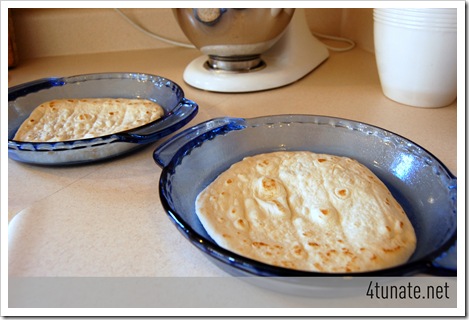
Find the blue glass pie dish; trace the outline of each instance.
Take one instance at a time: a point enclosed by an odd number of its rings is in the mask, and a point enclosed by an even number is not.
[[[49,78],[41,79],[9,88],[8,119],[8,153],[10,158],[21,162],[44,165],[66,165],[90,162],[111,158],[122,155],[158,140],[178,130],[194,118],[198,111],[198,105],[194,102],[185,98],[184,93],[180,86],[171,80],[155,75],[139,73],[97,73],[59,78]],[[130,130],[100,137],[62,142],[30,143],[13,140],[14,135],[24,120],[30,115],[34,108],[47,101],[67,98],[138,98],[151,100],[159,104],[164,110],[164,116],[157,120]]]
[[[407,263],[391,268],[368,272],[352,273],[357,276],[405,276],[420,273],[455,276],[457,272],[456,259],[457,210],[456,205],[457,180],[441,162],[426,150],[406,138],[372,125],[339,118],[309,115],[278,115],[250,119],[236,118],[221,118],[213,119],[182,131],[158,147],[153,154],[155,162],[163,168],[159,184],[160,199],[164,208],[175,225],[186,238],[222,269],[234,275],[247,276],[287,277],[350,276],[351,273],[333,274],[295,270],[270,265],[241,256],[220,247],[209,237],[195,214],[195,200],[198,194],[222,172],[244,157],[261,153],[284,150],[292,151],[301,150],[332,154],[354,158],[372,170],[387,186],[409,216],[417,235],[417,249]]]

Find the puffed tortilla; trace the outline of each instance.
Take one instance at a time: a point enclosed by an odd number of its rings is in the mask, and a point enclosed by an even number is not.
[[[30,115],[22,124],[14,136],[14,140],[29,142],[50,142],[76,140],[102,136],[132,129],[146,124],[161,118],[164,114],[163,108],[156,103],[146,99],[102,98],[88,99],[59,99],[46,102],[36,107]]]
[[[336,273],[341,272],[363,272],[393,267],[407,262],[416,247],[416,236],[412,225],[403,209],[380,179],[363,165],[353,159],[331,155],[308,152],[274,152],[245,158],[221,174],[199,194],[196,200],[196,214],[210,237],[222,247],[246,257],[272,265],[301,270]]]

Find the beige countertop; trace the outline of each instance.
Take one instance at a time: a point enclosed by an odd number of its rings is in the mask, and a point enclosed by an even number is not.
[[[43,167],[27,165],[8,159],[9,271],[10,276],[221,276],[225,275],[179,233],[162,208],[158,194],[158,181],[161,171],[151,157],[156,144],[114,161],[71,167]],[[43,58],[21,62],[19,66],[9,71],[9,86],[44,77],[61,76],[99,72],[142,72],[165,76],[181,85],[187,98],[199,103],[199,113],[188,126],[219,116],[252,117],[272,114],[293,113],[324,115],[346,118],[378,126],[403,136],[422,146],[442,161],[457,176],[457,103],[439,109],[422,109],[398,104],[386,98],[381,91],[375,60],[372,54],[357,48],[347,52],[334,53],[318,68],[296,83],[277,89],[263,92],[236,94],[212,93],[193,88],[184,83],[182,76],[185,66],[200,54],[197,50],[178,48]]]

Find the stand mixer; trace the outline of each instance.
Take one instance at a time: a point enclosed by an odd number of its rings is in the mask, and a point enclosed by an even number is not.
[[[194,60],[186,67],[183,77],[186,83],[199,89],[216,92],[251,92],[271,89],[281,87],[296,81],[308,74],[329,57],[328,48],[311,34],[306,19],[304,9],[186,9],[174,9],[174,13],[180,27],[189,40],[204,54]]]

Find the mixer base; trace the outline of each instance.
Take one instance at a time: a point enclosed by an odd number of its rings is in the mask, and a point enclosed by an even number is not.
[[[190,63],[187,67],[184,73],[184,81],[188,84],[199,89],[216,92],[251,92],[272,89],[284,86],[294,82],[300,79],[313,70],[316,66],[312,69],[292,70],[280,64],[273,63],[268,59],[262,58],[265,62],[265,67],[258,70],[243,72],[235,72],[210,69],[206,67],[207,56],[201,56]]]

